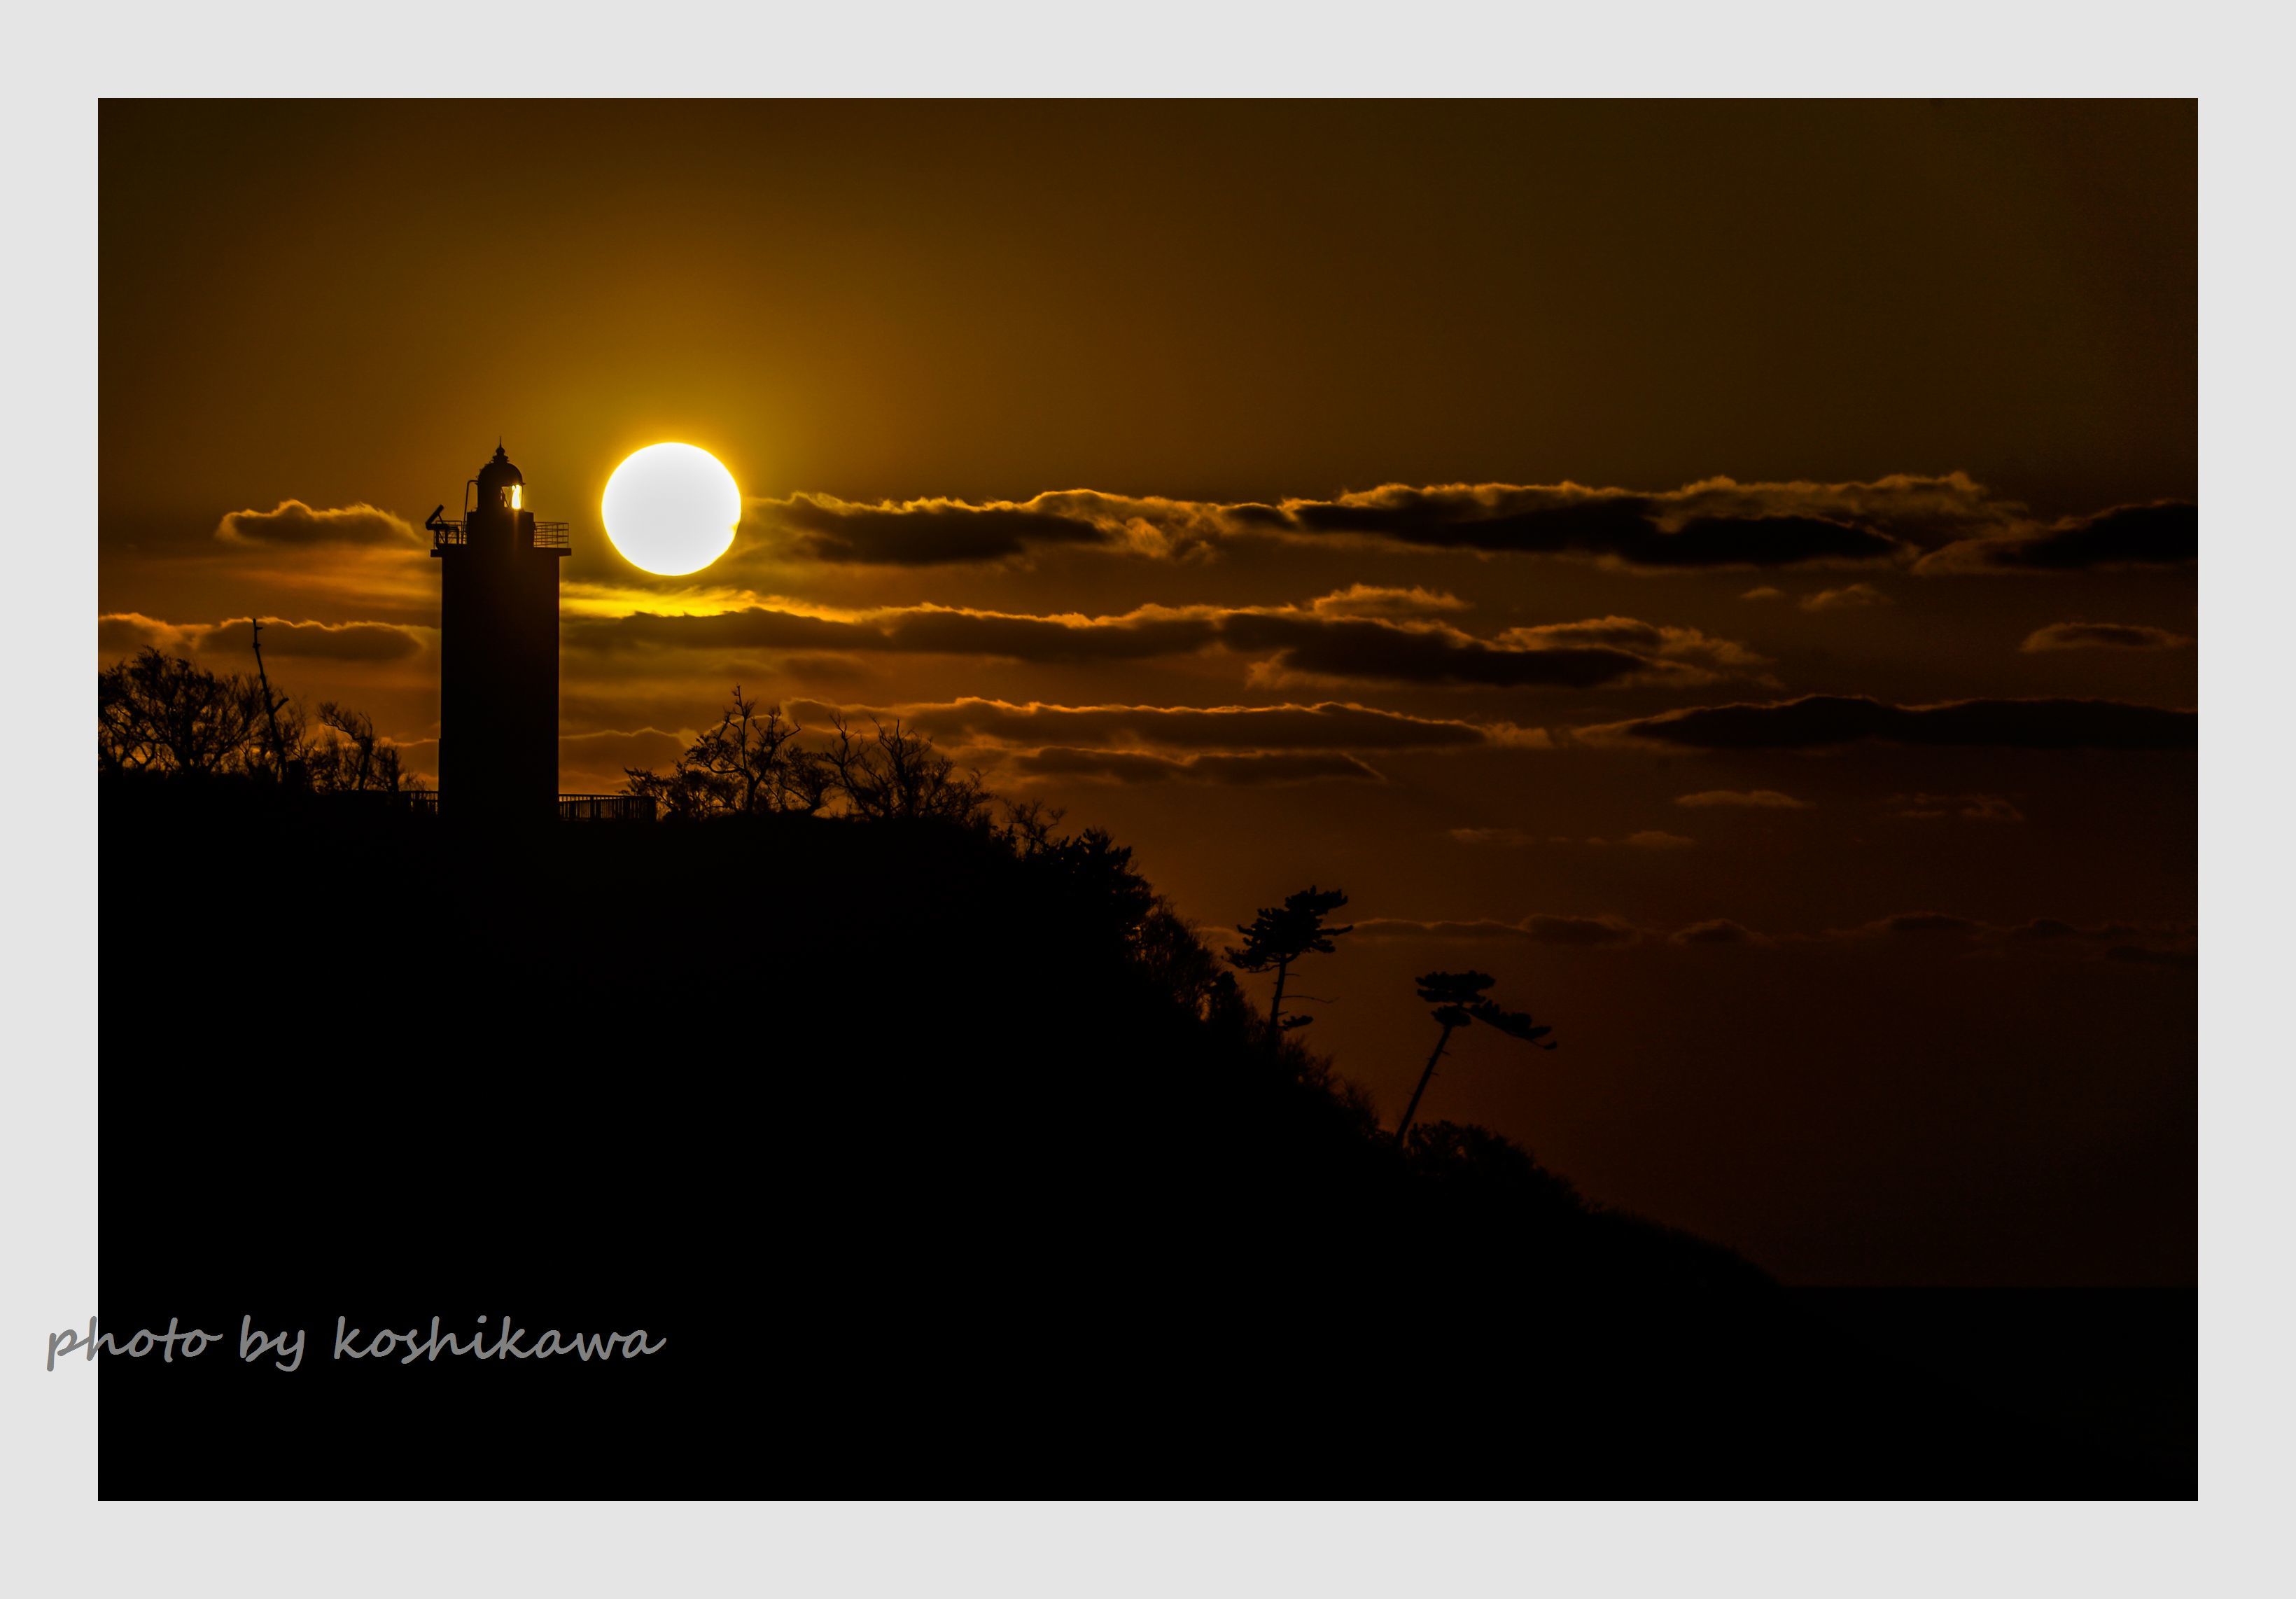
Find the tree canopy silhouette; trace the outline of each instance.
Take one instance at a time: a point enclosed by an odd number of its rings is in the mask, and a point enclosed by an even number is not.
[[[1275,971],[1276,980],[1270,1007],[1270,1026],[1278,1033],[1308,1025],[1314,1018],[1303,1015],[1286,1016],[1283,1011],[1283,994],[1292,964],[1309,954],[1333,952],[1332,939],[1352,932],[1353,927],[1326,927],[1326,918],[1349,902],[1343,890],[1324,891],[1313,886],[1288,897],[1281,906],[1260,909],[1251,922],[1236,927],[1244,941],[1224,951],[1226,960],[1240,970],[1254,973]]]
[[[1556,1044],[1543,1042],[1553,1030],[1552,1027],[1536,1024],[1529,1013],[1505,1009],[1485,996],[1496,980],[1488,974],[1472,971],[1464,972],[1431,972],[1416,979],[1417,997],[1434,1007],[1431,1013],[1442,1029],[1431,1054],[1394,1136],[1398,1148],[1403,1146],[1419,1104],[1454,1031],[1478,1021],[1543,1050],[1553,1051]]]
[[[750,699],[736,685],[718,725],[700,734],[667,775],[640,767],[626,767],[625,792],[654,799],[665,820],[689,821],[729,816],[840,814],[865,820],[930,820],[985,826],[998,802],[975,773],[964,773],[925,736],[898,720],[873,723],[870,735],[857,734],[841,715],[833,717],[832,735],[816,744],[799,742],[806,729],[783,717],[783,709]],[[1043,808],[1004,804],[1015,818],[1042,819]]]
[[[804,728],[784,717],[780,705],[765,706],[735,685],[718,725],[700,734],[667,775],[639,767],[626,767],[625,792],[653,799],[664,817],[682,821],[718,815],[816,814],[825,805],[834,787],[835,771],[820,753],[796,742]]]
[[[399,748],[379,736],[369,716],[331,701],[320,702],[320,725],[329,734],[305,742],[299,758],[304,763],[312,789],[321,792],[394,792],[422,789],[422,780],[405,771]]]
[[[99,671],[99,758],[102,770],[211,775],[248,769],[262,709],[256,685],[242,676],[218,675],[148,646],[135,656]]]
[[[824,751],[839,791],[853,814],[872,820],[939,820],[971,824],[985,817],[993,801],[977,773],[960,773],[953,760],[936,750],[930,738],[894,719],[890,725],[873,723],[873,737],[857,738],[841,716],[834,718],[835,735]]]
[[[293,701],[272,693],[266,677],[218,673],[150,647],[99,672],[99,763],[102,772],[199,779],[230,776],[258,780],[288,789],[320,792],[401,792],[422,790],[422,780],[405,770],[399,749],[377,733],[368,716],[331,701],[322,702],[315,726]]]

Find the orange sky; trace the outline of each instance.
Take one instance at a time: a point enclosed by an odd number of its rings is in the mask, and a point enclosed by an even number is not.
[[[1428,1106],[1518,1136],[1592,1194],[1709,1232],[1788,1277],[1939,1281],[2189,1281],[2193,1268],[2194,768],[2185,711],[2197,704],[2194,119],[2191,103],[594,105],[107,103],[102,122],[101,657],[151,641],[242,670],[246,615],[266,616],[275,682],[361,706],[424,767],[437,721],[437,573],[416,529],[504,438],[538,515],[572,521],[562,666],[562,786],[613,787],[625,763],[663,764],[736,681],[814,718],[832,708],[902,708],[991,777],[1113,830],[1186,914],[1229,923],[1311,881],[1346,887],[1362,932],[1300,975],[1323,1045],[1394,1114],[1426,1047],[1411,972],[1476,963],[1565,1040],[1552,1058],[1464,1047]],[[734,551],[691,579],[654,578],[618,558],[596,521],[604,479],[631,448],[668,438],[716,452],[750,498]]]

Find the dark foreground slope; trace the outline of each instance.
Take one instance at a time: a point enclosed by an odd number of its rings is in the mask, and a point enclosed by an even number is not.
[[[1307,1058],[1271,1052],[1230,986],[1151,909],[1145,886],[1095,841],[1032,852],[978,831],[809,820],[546,827],[522,840],[462,838],[430,818],[133,783],[106,790],[102,809],[102,1311],[119,1336],[175,1318],[227,1337],[198,1361],[105,1359],[102,1488],[108,1496],[1816,1495],[2191,1492],[2182,1434],[2127,1426],[1927,1358],[1892,1303],[1782,1292],[1726,1250],[1589,1206],[1518,1151],[1472,1129],[1435,1128],[1406,1159]],[[360,1331],[611,1332],[644,1327],[665,1347],[638,1360],[336,1359],[338,1316]],[[2114,1302],[2106,1319],[2148,1318],[2148,1358],[2190,1373],[2190,1299]],[[299,1371],[236,1357],[242,1318],[308,1335]],[[1973,1320],[2011,1334],[2034,1315],[1997,1295]]]

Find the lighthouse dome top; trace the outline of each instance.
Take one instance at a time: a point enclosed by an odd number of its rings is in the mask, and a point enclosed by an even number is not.
[[[513,486],[522,485],[522,472],[508,459],[505,450],[499,444],[490,461],[481,468],[477,479],[480,504],[510,504],[506,491]]]

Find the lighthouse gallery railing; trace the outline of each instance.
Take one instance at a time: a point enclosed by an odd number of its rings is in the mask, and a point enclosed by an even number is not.
[[[537,520],[534,524],[532,548],[566,550],[570,549],[570,523],[564,521],[545,521]],[[435,517],[428,525],[433,532],[433,552],[450,545],[468,545],[468,530],[463,521]]]

